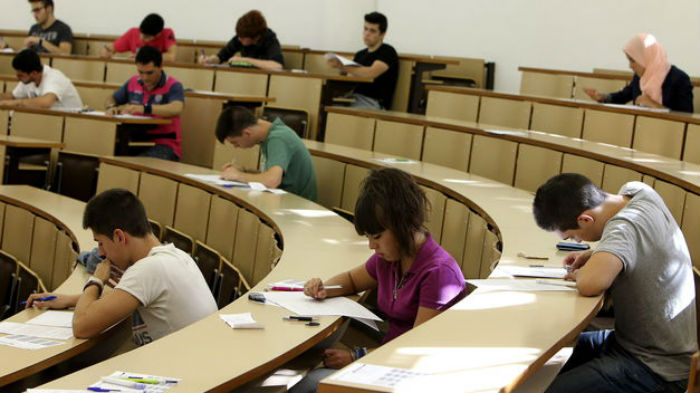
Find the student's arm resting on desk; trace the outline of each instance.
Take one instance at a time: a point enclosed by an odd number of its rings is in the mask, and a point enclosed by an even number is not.
[[[250,63],[254,66],[261,69],[268,70],[280,70],[284,67],[280,63],[274,60],[268,60],[258,59],[247,57],[243,57],[235,56],[231,58],[230,57],[229,62],[246,61]]]
[[[605,292],[612,284],[617,276],[623,270],[623,263],[619,258],[611,253],[605,252],[598,252],[593,254],[589,251],[584,253],[576,253],[577,257],[578,266],[581,267],[568,274],[567,279],[575,279],[579,293],[584,296],[598,296]]]
[[[0,105],[6,105],[27,106],[43,108],[48,108],[52,107],[57,100],[57,96],[53,93],[48,93],[41,96],[32,98],[16,98],[8,99],[0,101]]]
[[[381,75],[389,69],[389,65],[384,62],[380,60],[375,60],[371,66],[340,66],[339,69],[344,72],[351,75],[361,77],[375,78]]]
[[[159,105],[151,105],[152,110],[151,114],[166,118],[179,116],[184,108],[184,103],[181,101],[174,101],[167,104]],[[145,109],[144,105],[129,104],[126,104],[108,109],[108,115],[121,114],[144,114]]]
[[[268,188],[278,188],[282,181],[284,172],[281,166],[276,165],[261,173],[246,173],[237,168],[232,164],[229,163],[224,165],[221,175],[221,179],[243,182],[260,182]]]
[[[114,45],[111,43],[103,45],[103,46],[100,50],[100,56],[104,58],[110,58],[114,55],[115,51]]]

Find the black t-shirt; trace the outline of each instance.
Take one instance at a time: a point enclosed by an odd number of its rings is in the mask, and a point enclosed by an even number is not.
[[[259,41],[253,45],[243,46],[240,40],[235,36],[221,49],[217,55],[221,63],[226,61],[236,53],[240,51],[242,57],[247,57],[264,60],[272,60],[277,62],[284,66],[284,62],[281,50],[281,46],[275,34],[271,29],[267,29]]]
[[[373,83],[361,83],[355,88],[355,92],[378,100],[381,105],[385,108],[389,108],[391,106],[398,77],[398,73],[399,61],[397,53],[393,47],[384,43],[376,50],[370,53],[367,48],[356,53],[354,57],[354,61],[364,66],[371,66],[375,60],[379,60],[388,65],[389,69],[376,78]]]
[[[53,24],[46,29],[43,29],[40,23],[32,25],[29,31],[29,36],[38,36],[43,40],[47,41],[56,46],[57,46],[62,42],[66,42],[73,43],[73,37],[71,28],[66,24],[59,20],[55,20]],[[38,53],[48,53],[47,49],[37,44],[32,46],[31,49]]]

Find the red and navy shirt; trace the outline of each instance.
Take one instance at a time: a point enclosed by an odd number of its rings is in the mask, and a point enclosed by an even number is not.
[[[117,105],[131,104],[138,105],[163,105],[176,101],[180,101],[184,103],[184,89],[182,84],[178,81],[163,72],[160,80],[154,89],[150,91],[146,90],[140,77],[136,76],[131,77],[128,81],[113,94],[113,99]],[[160,125],[146,131],[151,140],[157,144],[167,146],[171,148],[177,157],[181,157],[182,153],[181,146],[181,121],[180,116],[168,118],[172,124]],[[156,118],[163,118],[156,115],[147,115],[138,113],[138,115],[150,116]]]

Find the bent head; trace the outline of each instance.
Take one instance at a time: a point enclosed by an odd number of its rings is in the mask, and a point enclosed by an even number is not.
[[[53,16],[54,8],[53,0],[29,0],[31,12],[37,23],[42,24],[46,23],[49,19]]]
[[[236,25],[236,35],[243,46],[248,46],[253,45],[260,41],[261,38],[268,28],[266,21],[262,13],[257,10],[251,10],[239,18]]]
[[[43,70],[43,65],[37,53],[30,49],[25,49],[20,52],[13,58],[12,65],[15,71],[17,79],[24,84],[28,84],[33,82],[37,83],[41,78]]]
[[[150,46],[145,46],[140,48],[136,56],[135,61],[138,73],[143,83],[144,87],[148,90],[153,90],[159,83],[162,77],[162,53],[157,49]]]
[[[238,148],[250,148],[260,142],[253,129],[258,123],[258,120],[252,112],[244,107],[238,106],[232,106],[224,109],[219,116],[215,133],[217,140],[221,143],[228,142]]]

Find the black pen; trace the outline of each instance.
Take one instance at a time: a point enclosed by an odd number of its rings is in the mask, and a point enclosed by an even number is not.
[[[284,320],[293,320],[298,321],[311,322],[313,321],[313,317],[307,316],[292,316],[294,315],[290,316],[283,317]]]

